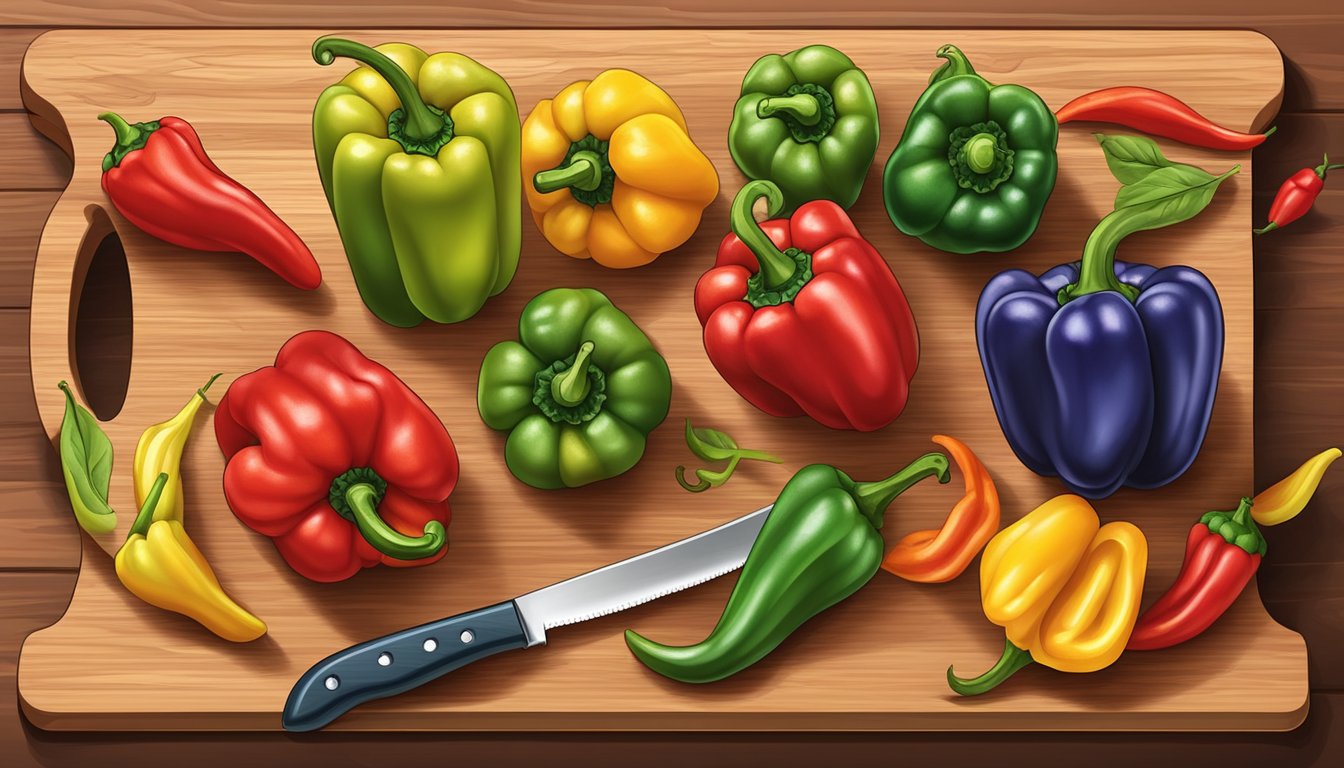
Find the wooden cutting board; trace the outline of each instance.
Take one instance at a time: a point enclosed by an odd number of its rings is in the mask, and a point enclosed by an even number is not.
[[[862,480],[882,477],[928,449],[934,432],[957,435],[979,453],[999,483],[1007,523],[1062,489],[1019,465],[999,432],[979,366],[972,332],[975,297],[990,275],[1012,265],[1039,271],[1077,258],[1091,226],[1109,210],[1117,187],[1087,126],[1067,126],[1060,135],[1060,179],[1036,237],[1014,254],[953,257],[895,232],[881,206],[880,171],[945,42],[957,42],[989,81],[1027,84],[1054,107],[1094,87],[1135,83],[1168,91],[1230,128],[1259,130],[1276,111],[1282,84],[1282,59],[1268,38],[1250,32],[857,30],[387,31],[351,34],[370,44],[394,40],[472,55],[509,79],[523,112],[569,83],[616,65],[637,70],[666,88],[685,111],[692,135],[718,167],[723,189],[692,241],[641,270],[612,271],[559,255],[526,222],[522,266],[512,286],[467,324],[399,330],[376,321],[359,302],[315,172],[308,127],[314,98],[347,69],[313,64],[308,48],[320,31],[60,31],[39,37],[24,60],[25,99],[36,121],[74,153],[75,175],[45,227],[36,262],[30,360],[42,421],[54,439],[63,411],[57,380],[75,380],[72,320],[104,210],[125,246],[133,295],[134,330],[126,404],[105,426],[117,450],[112,499],[121,516],[118,532],[87,543],[75,594],[63,619],[27,639],[19,666],[23,709],[47,729],[276,729],[289,686],[314,661],[353,642],[507,598],[707,528],[769,502],[793,470],[815,461],[833,462]],[[620,632],[630,626],[661,642],[694,642],[711,628],[734,582],[731,576],[631,611],[551,632],[551,645],[488,660],[402,696],[361,707],[331,727],[341,729],[520,730],[1291,729],[1307,709],[1306,651],[1301,637],[1271,621],[1253,588],[1207,636],[1174,650],[1128,656],[1102,673],[1077,676],[1031,667],[990,696],[959,699],[945,687],[946,667],[970,674],[988,667],[1002,650],[1003,631],[984,620],[974,571],[948,585],[918,587],[881,572],[861,593],[812,621],[763,662],[725,682],[696,688],[664,680],[640,666],[626,651]],[[463,467],[445,561],[421,570],[376,569],[334,586],[311,583],[289,571],[268,540],[247,530],[226,507],[208,409],[200,418],[184,463],[188,527],[232,594],[271,625],[268,637],[242,647],[218,640],[186,619],[151,608],[119,587],[110,559],[133,515],[130,462],[140,430],[171,415],[212,372],[223,371],[217,394],[240,374],[268,364],[289,335],[308,328],[330,328],[393,369],[434,408],[457,441]],[[897,273],[918,319],[923,353],[906,414],[872,435],[834,432],[807,421],[767,418],[733,394],[704,356],[690,295],[727,227],[727,204],[742,181],[723,143],[741,75],[758,56],[815,42],[837,45],[869,73],[881,106],[882,143],[854,218]],[[503,437],[482,426],[473,403],[478,364],[491,343],[511,337],[523,303],[545,288],[582,285],[602,289],[652,336],[669,361],[675,385],[671,414],[634,472],[575,491],[539,492],[512,481],[502,462]],[[1188,526],[1205,509],[1230,507],[1252,489],[1253,323],[1250,153],[1211,153],[1163,142],[1169,157],[1217,171],[1243,165],[1197,220],[1125,242],[1122,259],[1198,266],[1217,284],[1228,335],[1217,404],[1203,452],[1185,477],[1158,492],[1124,491],[1096,505],[1103,519],[1135,521],[1150,539],[1149,601],[1174,579]],[[326,283],[315,293],[298,292],[243,256],[184,251],[141,234],[116,214],[99,188],[99,163],[113,136],[94,116],[110,108],[135,121],[176,114],[193,122],[215,162],[259,194],[304,237],[321,262]],[[785,467],[749,466],[721,490],[690,496],[673,482],[673,466],[690,461],[680,430],[686,416],[784,456]],[[949,488],[925,483],[899,500],[887,515],[887,539],[939,523],[961,492],[958,477]]]

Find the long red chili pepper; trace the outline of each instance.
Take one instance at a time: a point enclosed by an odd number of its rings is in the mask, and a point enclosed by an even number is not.
[[[102,186],[117,210],[135,226],[155,237],[180,246],[205,251],[235,251],[247,254],[298,288],[312,290],[321,284],[321,270],[309,249],[292,230],[252,192],[222,172],[208,157],[193,127],[176,116],[132,125],[112,112],[98,115],[116,131],[117,143],[103,160]]]
[[[1245,134],[1222,127],[1210,121],[1185,103],[1163,92],[1141,87],[1125,86],[1102,89],[1080,96],[1058,110],[1055,115],[1059,124],[1080,121],[1108,123],[1196,146],[1220,150],[1247,150],[1259,145],[1275,131],[1274,127],[1263,134]]]
[[[1197,636],[1209,627],[1234,603],[1258,568],[1266,549],[1266,543],[1250,514],[1252,500],[1244,497],[1235,512],[1208,512],[1193,526],[1188,536],[1184,562],[1175,583],[1156,603],[1140,616],[1126,646],[1127,650],[1156,650],[1176,645]]]
[[[1305,168],[1292,175],[1281,185],[1271,207],[1268,225],[1253,232],[1258,235],[1277,229],[1300,218],[1311,209],[1322,190],[1329,170],[1344,168],[1344,164],[1328,164],[1328,155],[1323,155],[1323,163],[1313,168]]]

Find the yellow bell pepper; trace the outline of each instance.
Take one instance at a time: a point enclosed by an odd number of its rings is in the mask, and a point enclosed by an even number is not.
[[[206,398],[205,394],[220,374],[215,374],[195,393],[184,407],[170,420],[149,427],[141,434],[133,459],[133,483],[137,506],[144,505],[150,489],[160,474],[165,472],[169,478],[155,509],[154,520],[183,520],[184,504],[180,468],[182,454],[196,415]]]
[[[115,557],[115,568],[118,578],[128,590],[149,604],[187,616],[222,638],[234,642],[247,642],[261,637],[267,630],[265,623],[241,607],[225,593],[208,562],[186,533],[180,521],[175,519],[152,520],[169,478],[168,473],[160,473],[147,494],[147,498],[125,542]]]
[[[628,268],[644,265],[688,240],[698,227],[703,211],[718,195],[718,178],[712,163],[690,138],[682,111],[665,91],[637,73],[621,69],[601,71],[592,81],[577,81],[535,107],[522,126],[522,170],[526,198],[539,230],[556,249],[575,258],[590,258],[608,268]]]
[[[1080,496],[1064,495],[1048,501],[995,536],[985,548],[981,565],[982,604],[987,618],[1006,629],[1005,653],[988,672],[970,680],[956,677],[951,666],[947,672],[949,686],[960,695],[977,695],[993,689],[1022,667],[1034,662],[1065,672],[1093,672],[1110,665],[1121,655],[1137,620],[1147,562],[1147,543],[1141,531],[1129,522],[1113,522],[1101,527],[1093,507]]]
[[[1326,469],[1342,455],[1340,448],[1331,448],[1311,458],[1291,474],[1254,497],[1251,515],[1256,524],[1268,526],[1277,525],[1291,519],[1301,512],[1315,492]]]

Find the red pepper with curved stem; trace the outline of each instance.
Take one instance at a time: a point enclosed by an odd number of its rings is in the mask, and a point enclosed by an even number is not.
[[[1313,168],[1305,168],[1295,173],[1282,184],[1272,204],[1269,216],[1269,222],[1265,227],[1253,230],[1256,235],[1264,234],[1286,225],[1300,218],[1308,212],[1323,189],[1328,170],[1344,168],[1344,164],[1328,164],[1328,155],[1323,155],[1323,163]]]
[[[1155,650],[1170,647],[1194,638],[1213,624],[1236,600],[1257,570],[1266,550],[1266,543],[1250,514],[1253,500],[1243,497],[1236,512],[1207,512],[1192,528],[1188,536],[1184,562],[1175,583],[1159,600],[1140,616],[1126,646],[1126,650]]]
[[[215,433],[227,461],[223,481],[226,500],[237,517],[251,529],[275,539],[277,549],[294,570],[313,581],[338,582],[377,564],[408,567],[432,563],[446,554],[446,527],[450,517],[448,498],[458,477],[458,459],[451,438],[433,411],[388,369],[371,360],[342,337],[325,331],[308,331],[294,336],[279,351],[274,364],[235,379],[215,411]]]
[[[695,306],[709,359],[727,383],[754,406],[774,416],[807,415],[831,429],[877,430],[892,422],[903,410],[918,361],[918,334],[911,310],[896,278],[880,254],[858,232],[843,208],[826,199],[803,203],[790,218],[756,223],[751,206],[764,196],[771,216],[783,209],[783,194],[771,181],[759,180],[746,183],[733,202],[730,216],[732,231],[721,243],[715,265],[699,279],[695,291]]]
[[[1126,127],[1152,135],[1177,141],[1194,146],[1226,151],[1249,150],[1263,143],[1276,129],[1272,128],[1264,134],[1245,134],[1217,125],[1180,100],[1163,92],[1141,87],[1123,86],[1099,90],[1080,96],[1055,112],[1059,125],[1080,121],[1107,123]]]
[[[172,116],[149,122],[129,124],[115,112],[98,115],[116,131],[117,143],[103,160],[102,187],[119,213],[138,228],[155,237],[175,245],[202,251],[245,253],[299,289],[312,290],[321,284],[321,269],[302,239],[252,192],[222,172],[207,155],[195,130],[184,120]]]

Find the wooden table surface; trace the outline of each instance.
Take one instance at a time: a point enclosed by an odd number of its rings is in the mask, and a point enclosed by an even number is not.
[[[1050,734],[620,735],[359,736],[342,734],[130,737],[50,734],[35,729],[18,714],[15,670],[19,647],[29,632],[54,622],[66,608],[79,564],[78,530],[71,522],[55,454],[38,423],[28,369],[28,314],[34,253],[43,221],[70,175],[70,161],[31,127],[20,97],[19,64],[29,42],[55,27],[401,27],[616,26],[816,27],[820,26],[1222,28],[1254,29],[1268,35],[1284,53],[1286,81],[1278,134],[1256,155],[1256,213],[1262,218],[1280,180],[1333,148],[1344,158],[1344,11],[1338,0],[1267,2],[1255,0],[1133,0],[1090,14],[1070,0],[966,0],[945,11],[908,0],[830,0],[819,13],[810,0],[664,0],[646,9],[607,0],[568,5],[502,0],[467,9],[395,0],[382,4],[336,0],[235,0],[219,7],[204,0],[132,0],[126,3],[7,0],[0,14],[0,457],[0,691],[0,764],[143,766],[187,762],[200,766],[300,760],[330,766],[422,761],[606,765],[882,764],[1109,765],[1155,764],[1288,765],[1340,764],[1344,753],[1344,561],[1344,473],[1334,470],[1303,518],[1266,532],[1271,552],[1258,581],[1263,599],[1274,618],[1305,636],[1310,650],[1311,711],[1303,727],[1286,734]],[[1284,475],[1306,456],[1344,439],[1344,189],[1344,184],[1325,190],[1309,217],[1255,243],[1255,460],[1257,489]],[[143,664],[152,669],[155,650],[146,648]],[[94,648],[86,663],[101,663]]]

